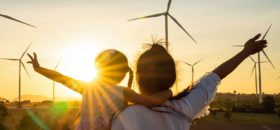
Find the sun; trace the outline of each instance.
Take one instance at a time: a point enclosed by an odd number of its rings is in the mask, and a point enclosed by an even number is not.
[[[95,67],[95,62],[94,62],[97,55],[99,53],[102,51],[102,46],[101,48],[100,43],[93,40],[89,38],[80,38],[72,40],[71,43],[64,45],[63,50],[60,55],[63,55],[60,71],[64,74],[78,80],[89,81],[93,80],[97,75],[97,71]]]

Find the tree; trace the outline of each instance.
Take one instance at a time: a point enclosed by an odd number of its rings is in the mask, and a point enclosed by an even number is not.
[[[264,111],[269,113],[273,113],[274,112],[275,102],[273,97],[271,96],[265,96],[264,98],[263,105]]]
[[[3,101],[1,101],[0,104],[0,130],[6,130],[7,129],[2,123],[4,119],[8,116],[8,110]]]

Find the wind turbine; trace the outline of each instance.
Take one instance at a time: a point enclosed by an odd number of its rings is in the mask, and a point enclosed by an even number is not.
[[[257,71],[256,67],[258,62],[256,62],[250,55],[250,58],[254,64],[253,68],[250,75],[254,74],[252,73],[255,72],[255,82],[256,92],[256,96],[258,96],[258,92],[257,89],[258,89],[257,85],[258,87],[257,82]],[[260,62],[262,63],[266,63],[266,61],[264,62]]]
[[[55,81],[53,81],[53,103],[55,100]],[[54,70],[56,70],[58,66],[59,65],[61,60],[60,59],[54,68]]]
[[[29,77],[30,77],[28,72],[27,71],[26,67],[25,66],[22,61],[22,59],[26,53],[27,51],[30,47],[32,43],[30,43],[27,48],[24,52],[25,53],[22,53],[21,57],[19,59],[11,58],[0,58],[0,59],[4,60],[17,61],[18,61],[19,65],[19,100],[18,98],[19,102],[18,104],[19,106],[20,108],[21,96],[21,67],[23,67],[25,71],[28,76]]]
[[[192,77],[190,90],[192,88],[194,79],[194,66],[200,62],[201,61],[203,60],[201,58],[200,60],[196,62],[193,64],[188,63],[183,61],[182,62],[191,67],[192,71]]]
[[[0,16],[14,21],[24,24],[31,27],[36,28],[36,26],[32,25],[27,23],[14,18],[6,15],[0,14]]]
[[[168,15],[184,32],[196,43],[197,43],[195,39],[186,31],[183,27],[169,12],[170,7],[171,3],[172,0],[170,0],[168,1],[167,10],[165,12],[151,15],[146,16],[132,19],[128,20],[129,21],[137,20],[139,19],[150,18],[162,16],[162,15],[165,16],[165,33],[166,47],[168,50]]]
[[[261,64],[260,59],[260,54],[258,51],[258,62],[259,76],[259,102],[262,103],[262,90],[261,85],[262,87],[261,80],[261,67],[260,62]],[[274,65],[273,64],[269,58],[264,50],[262,50],[262,52],[265,56],[268,61],[269,63],[270,61],[271,66],[275,69]],[[262,38],[262,40],[264,40],[272,25],[271,23],[269,27]],[[242,45],[234,45],[232,46],[239,47],[245,47]]]

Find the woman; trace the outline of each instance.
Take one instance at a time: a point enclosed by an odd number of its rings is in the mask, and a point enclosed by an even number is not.
[[[259,34],[246,42],[243,50],[233,57],[205,76],[196,84],[194,86],[192,90],[185,89],[185,90],[167,101],[159,107],[155,107],[151,109],[138,105],[130,106],[123,111],[112,121],[112,130],[162,130],[167,129],[174,130],[189,129],[191,123],[209,104],[213,99],[216,92],[216,88],[220,81],[233,71],[241,62],[251,55],[263,50],[267,45],[266,40],[257,40],[261,35]],[[141,93],[145,95],[149,95],[162,90],[168,89],[172,86],[176,79],[175,64],[173,59],[163,47],[159,45],[153,45],[152,48],[143,53],[138,60],[136,73],[137,79]]]

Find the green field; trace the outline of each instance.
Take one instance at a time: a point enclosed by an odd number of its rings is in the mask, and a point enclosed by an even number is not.
[[[218,112],[215,117],[213,115],[209,115],[199,119],[196,119],[193,123],[191,127],[191,130],[200,130],[204,129],[213,130],[228,130],[232,129],[245,130],[280,130],[280,117],[279,117],[275,114],[270,114],[250,113],[232,113],[230,120],[228,120],[224,117],[224,113],[222,112]]]
[[[244,130],[280,130],[280,118],[275,114],[268,114],[246,113],[232,113],[230,120],[225,119],[223,112],[217,112],[216,116],[210,115],[206,116],[195,120],[191,126],[191,130],[205,130],[203,129],[212,130],[229,130],[233,129]],[[75,119],[79,110],[75,108],[62,109],[58,108],[51,110],[53,108],[31,108],[30,111],[36,115],[38,121],[40,121],[50,129],[73,129]],[[16,129],[17,125],[21,122],[23,115],[29,115],[26,109],[9,109],[10,115],[5,119],[4,124],[10,129]],[[28,125],[32,126],[37,125],[33,120],[29,119],[30,120]]]

